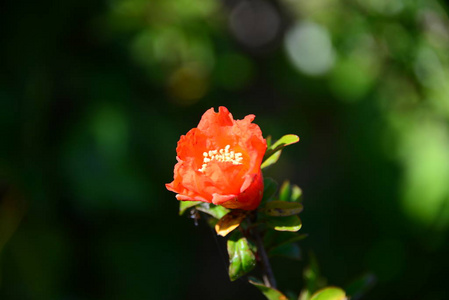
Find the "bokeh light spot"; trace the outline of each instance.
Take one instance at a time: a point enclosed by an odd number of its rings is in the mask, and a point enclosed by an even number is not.
[[[280,31],[280,17],[273,5],[266,1],[258,0],[252,0],[248,1],[240,1],[233,9],[230,16],[230,29],[238,40],[243,44],[249,47],[257,48],[268,44],[274,40]]]
[[[335,56],[330,37],[327,29],[315,23],[309,22],[301,22],[292,27],[288,32],[285,38],[285,45],[287,53],[294,66],[304,73],[310,75],[322,75],[328,72],[333,67],[335,59]]]
[[[190,105],[196,103],[199,99],[203,97],[207,91],[208,87],[208,83],[206,75],[203,68],[198,64],[194,63],[190,63],[175,70],[169,79],[168,84],[168,90],[170,95],[172,96],[176,103],[184,105]]]
[[[421,120],[420,122],[416,122],[406,133],[404,137],[404,144],[402,148],[402,157],[405,167],[404,179],[402,188],[403,196],[402,204],[404,211],[411,219],[420,224],[427,227],[435,226],[439,229],[447,228],[449,224],[449,181],[449,132],[442,123],[426,120]]]

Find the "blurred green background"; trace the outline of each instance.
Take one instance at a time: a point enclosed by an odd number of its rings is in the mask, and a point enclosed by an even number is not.
[[[177,216],[178,202],[163,184],[172,181],[177,139],[197,124],[203,112],[211,107],[226,106],[238,120],[253,113],[265,136],[272,135],[275,139],[287,133],[299,134],[301,142],[285,150],[279,163],[265,173],[280,181],[288,179],[304,188],[303,230],[309,237],[301,242],[305,260],[292,262],[282,258],[273,258],[274,269],[281,290],[300,291],[308,251],[314,250],[328,284],[344,286],[360,275],[371,271],[376,277],[376,286],[362,299],[447,299],[449,204],[449,22],[446,3],[432,0],[322,0],[306,1],[284,0],[210,0],[8,1],[0,5],[0,128],[2,145],[0,149],[0,299],[14,300],[41,299],[263,299],[255,288],[243,281],[228,282],[223,239],[216,239],[204,222],[197,227],[188,218]]]

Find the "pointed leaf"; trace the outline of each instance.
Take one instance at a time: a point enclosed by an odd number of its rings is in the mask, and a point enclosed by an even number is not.
[[[179,206],[179,215],[183,215],[187,209],[193,207],[202,203],[201,201],[180,201]]]
[[[297,185],[291,185],[289,181],[284,181],[280,189],[279,196],[279,200],[284,201],[296,202],[300,202],[301,201],[302,191]]]
[[[303,210],[303,205],[299,203],[295,202],[277,201],[270,201],[272,202],[268,202],[265,206],[264,212],[268,215],[273,216],[289,216],[293,215],[298,214]]]
[[[265,154],[265,158],[267,158],[274,154],[276,152],[283,149],[285,147],[292,144],[299,142],[300,138],[296,135],[290,134],[283,136],[268,148]]]
[[[273,217],[269,218],[268,223],[273,228],[278,231],[288,231],[295,232],[301,229],[302,225],[302,223],[299,217],[295,215],[291,216],[285,217]]]
[[[229,275],[231,282],[239,278],[249,272],[255,267],[256,263],[256,259],[253,250],[255,245],[250,245],[247,239],[241,235],[241,233],[237,231],[232,234],[229,239],[227,243],[227,247],[229,258]]]
[[[265,159],[261,165],[261,169],[263,169],[274,164],[279,160],[281,153],[281,151],[277,151],[279,152],[276,152],[266,159]]]
[[[289,300],[286,296],[276,289],[265,286],[263,283],[256,279],[252,277],[251,277],[249,281],[249,282],[260,290],[268,300]]]
[[[238,210],[233,210],[227,214],[220,219],[215,226],[215,229],[218,235],[225,236],[237,228],[246,217],[248,215],[248,211]]]
[[[276,163],[279,158],[281,152],[283,148],[287,146],[295,143],[299,141],[299,137],[295,135],[291,134],[287,135],[285,135],[273,144],[269,146],[265,154],[263,162],[260,168],[264,168]]]
[[[325,288],[320,290],[314,294],[312,296],[310,300],[346,300],[347,298],[344,290],[341,289],[337,287],[327,287]]]
[[[290,183],[287,179],[286,181],[284,181],[280,189],[279,196],[279,200],[284,201],[289,201],[290,199],[291,191],[290,187]]]
[[[200,205],[196,206],[196,209],[203,212],[208,214],[217,219],[220,219],[230,211],[230,210],[218,205],[216,205],[209,203],[202,202]]]
[[[301,201],[302,191],[297,185],[293,185],[291,188],[291,194],[290,201],[296,202],[300,202]]]

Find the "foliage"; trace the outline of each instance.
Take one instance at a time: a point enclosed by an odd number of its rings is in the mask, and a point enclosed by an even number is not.
[[[179,133],[194,124],[205,109],[225,104],[239,117],[254,111],[263,129],[278,137],[284,132],[300,132],[302,147],[284,150],[278,167],[264,168],[265,175],[283,181],[287,177],[304,189],[305,210],[299,214],[309,238],[300,241],[301,251],[266,246],[281,289],[297,293],[302,277],[282,270],[299,269],[310,262],[303,254],[314,248],[330,283],[342,286],[353,299],[359,296],[349,290],[353,275],[368,272],[375,274],[376,284],[362,299],[447,299],[446,266],[448,262],[448,116],[448,29],[447,4],[443,1],[334,1],[330,0],[292,1],[141,0],[26,2],[7,0],[2,6],[0,101],[0,216],[1,264],[0,299],[51,299],[259,299],[258,289],[226,280],[226,267],[210,264],[221,260],[214,237],[184,218],[177,218],[172,196],[160,187],[172,177],[174,150]],[[292,233],[275,231],[276,236],[265,236],[263,242],[278,245]],[[271,20],[248,25],[249,20]],[[284,260],[288,253],[296,260]]]
[[[296,242],[302,240],[306,235],[295,234],[302,228],[301,219],[296,215],[302,212],[303,206],[300,202],[301,190],[297,185],[291,185],[288,181],[284,182],[277,197],[275,195],[277,184],[273,179],[264,179],[263,203],[254,211],[235,209],[229,211],[221,216],[217,216],[213,211],[217,209],[227,209],[211,204],[198,201],[180,201],[179,208],[181,216],[188,208],[194,213],[199,210],[218,220],[209,223],[214,225],[217,235],[227,238],[227,249],[229,260],[228,272],[230,280],[234,281],[252,271],[257,263],[261,266],[265,282],[263,283],[258,279],[251,277],[248,281],[258,288],[268,300],[288,299],[277,288],[268,257],[278,255],[299,260],[299,248]],[[271,138],[268,139],[268,148],[262,164],[266,166],[276,163],[283,148],[299,141],[298,137],[294,135],[286,135],[271,145]],[[329,287],[318,291],[310,297],[302,295],[302,299],[309,300],[346,300],[346,295],[343,290],[333,287]],[[278,232],[284,232],[284,236],[279,236]],[[314,290],[305,290],[313,293]]]

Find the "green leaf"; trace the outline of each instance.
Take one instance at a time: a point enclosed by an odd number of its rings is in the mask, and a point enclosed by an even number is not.
[[[289,216],[299,214],[303,209],[303,205],[299,203],[295,202],[277,201],[271,201],[266,204],[264,210],[263,210],[267,215],[272,216]]]
[[[284,231],[286,232],[271,230],[267,230],[264,236],[264,244],[267,250],[267,251],[271,251],[273,249],[277,247],[285,244],[292,243],[302,240],[307,237],[307,234],[297,234],[299,233]]]
[[[230,211],[230,210],[225,208],[221,206],[216,205],[209,203],[202,202],[200,205],[196,206],[196,209],[203,212],[208,214],[217,219],[220,219]]]
[[[318,262],[315,255],[314,255],[313,252],[309,253],[309,265],[304,269],[304,273],[303,275],[305,284],[305,288],[301,294],[305,294],[308,295],[307,299],[309,299],[312,294],[320,288],[325,286],[325,282],[324,284],[322,277],[320,276],[320,272],[318,264]]]
[[[296,202],[300,202],[301,201],[302,191],[297,185],[293,185],[288,181],[284,181],[280,189],[279,196],[279,200],[284,201]]]
[[[267,167],[275,163],[276,163],[280,156],[282,149],[287,146],[295,143],[299,141],[299,137],[295,135],[291,134],[287,135],[285,135],[273,144],[268,147],[264,157],[263,162],[261,166],[262,169]]]
[[[290,201],[296,202],[300,202],[301,201],[302,191],[297,185],[293,185],[291,188],[291,194]]]
[[[261,204],[265,203],[271,200],[275,194],[277,190],[278,186],[277,182],[271,178],[267,178],[264,178],[264,190],[263,197],[261,201]]]
[[[281,151],[280,151],[271,155],[271,156],[264,160],[262,164],[261,165],[261,169],[263,169],[274,164],[279,160],[281,153]]]
[[[280,189],[279,195],[279,199],[282,201],[289,201],[290,199],[291,191],[290,187],[290,183],[287,179],[287,181],[284,181]]]
[[[344,290],[341,289],[337,287],[327,287],[325,288],[320,290],[314,294],[312,296],[310,300],[346,300],[347,298]]]
[[[256,249],[254,245],[250,245],[248,241],[239,231],[235,231],[229,238],[227,243],[227,247],[229,258],[229,275],[231,282],[239,278],[249,272],[255,267],[256,263],[256,259],[254,253],[252,249]]]
[[[272,141],[272,137],[271,136],[267,136],[266,141],[267,145],[267,149],[271,147]]]
[[[210,227],[210,228],[214,229],[219,220],[215,218],[211,217],[213,218],[207,218],[207,220],[206,220],[208,224]]]
[[[300,248],[296,242],[303,239],[308,236],[305,234],[296,234],[298,233],[284,231],[284,232],[272,230],[268,230],[264,236],[264,244],[270,256],[281,256],[294,259],[300,259]]]
[[[268,250],[268,254],[270,257],[275,256],[279,256],[288,258],[296,260],[300,260],[301,258],[301,254],[300,247],[295,243],[290,243],[286,244],[283,244],[276,247],[269,251]]]
[[[251,277],[249,280],[249,282],[260,290],[268,300],[289,300],[286,296],[276,289],[265,286],[264,284],[255,278]]]
[[[311,294],[307,289],[302,289],[298,298],[298,300],[310,300]]]
[[[183,215],[187,209],[193,207],[202,203],[201,201],[180,201],[179,206],[179,215]]]
[[[286,231],[295,232],[301,229],[302,225],[302,223],[299,217],[295,215],[291,215],[293,216],[283,217],[272,217],[268,219],[268,224],[276,230],[279,231]]]
[[[291,134],[287,134],[289,135],[285,135],[278,140],[273,144],[269,146],[265,154],[266,159],[267,158],[274,154],[276,152],[281,150],[285,147],[292,144],[296,143],[300,140],[298,136]]]

